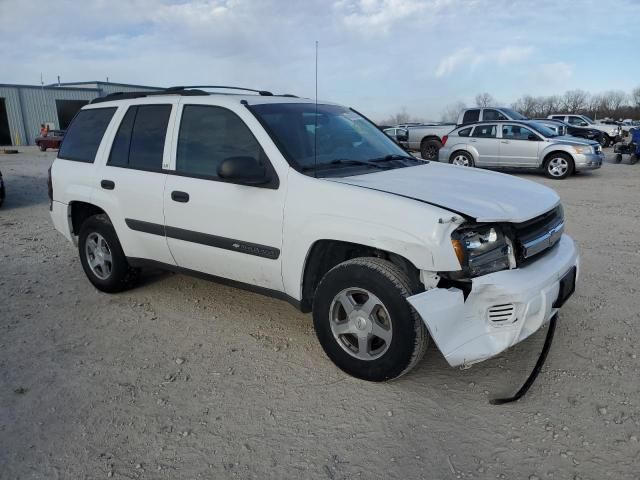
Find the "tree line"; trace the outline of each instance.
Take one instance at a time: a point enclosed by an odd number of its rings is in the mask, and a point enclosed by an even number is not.
[[[594,119],[610,118],[615,120],[628,119],[640,119],[640,85],[629,93],[619,90],[612,90],[600,93],[594,94],[578,89],[567,91],[563,94],[544,96],[523,95],[509,106],[513,109],[530,118],[543,118],[554,113],[566,113],[585,114]],[[460,111],[470,106],[460,100],[446,106],[442,113],[440,120],[444,122],[456,122]],[[387,118],[380,124],[389,125],[395,125],[400,123],[424,121],[424,119],[411,116],[404,107],[401,112]],[[476,95],[474,107],[507,106],[497,100],[492,94],[484,92]]]

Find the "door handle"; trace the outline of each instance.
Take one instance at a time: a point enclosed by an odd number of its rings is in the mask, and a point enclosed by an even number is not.
[[[504,140],[502,140],[501,143],[508,144],[509,142],[510,141]]]
[[[100,183],[102,188],[108,190],[112,190],[115,188],[115,184],[113,181],[104,179]]]
[[[470,139],[471,144],[472,143],[476,143],[478,141],[474,139]]]
[[[189,194],[185,192],[179,191],[173,191],[172,190],[171,195],[172,200],[177,201],[175,202],[187,203],[189,200]]]

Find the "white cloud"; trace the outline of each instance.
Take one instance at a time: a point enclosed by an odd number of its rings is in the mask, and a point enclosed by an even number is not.
[[[452,74],[457,70],[467,68],[472,70],[484,64],[496,64],[503,66],[527,60],[535,50],[529,46],[509,46],[500,49],[480,52],[470,47],[466,47],[458,50],[443,58],[438,65],[435,71],[435,77],[443,77]]]

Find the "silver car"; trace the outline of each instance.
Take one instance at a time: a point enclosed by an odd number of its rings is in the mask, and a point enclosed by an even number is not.
[[[547,176],[554,179],[564,179],[576,171],[596,169],[601,167],[604,157],[601,146],[598,142],[572,137],[558,135],[541,123],[534,121],[510,121],[481,122],[460,127],[451,132],[439,152],[439,161],[464,166],[473,166],[487,168],[512,168],[543,169]]]

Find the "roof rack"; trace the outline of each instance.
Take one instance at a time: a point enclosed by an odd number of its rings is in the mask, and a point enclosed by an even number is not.
[[[257,93],[261,96],[273,96],[273,93],[265,90],[259,90],[240,87],[213,85],[202,85],[198,86],[174,86],[154,91],[124,92],[117,92],[93,99],[90,103],[92,104],[110,101],[140,98],[151,96],[162,95],[200,96],[209,95],[210,93],[203,90],[203,88],[212,89],[224,89],[245,91]],[[296,96],[288,94],[282,96],[292,97]]]
[[[264,90],[259,90],[247,88],[231,86],[213,85],[198,85],[194,86],[178,86],[170,87],[165,90],[175,91],[176,90],[197,89],[201,89],[205,88],[210,89],[225,89],[247,91],[257,93],[262,96],[273,96],[272,92]]]

